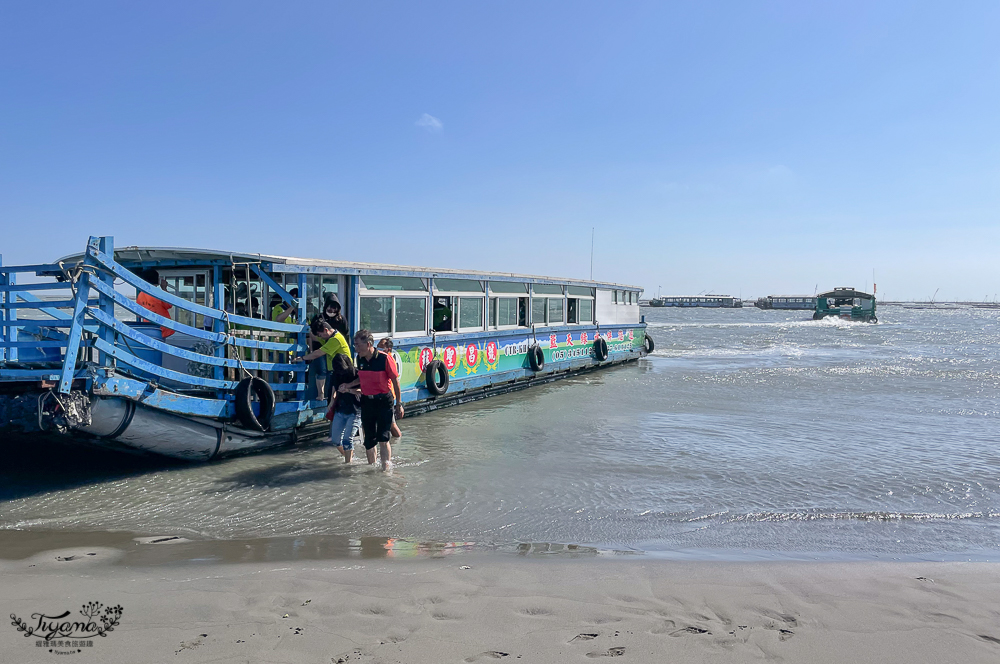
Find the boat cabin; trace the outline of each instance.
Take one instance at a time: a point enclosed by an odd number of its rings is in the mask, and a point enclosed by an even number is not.
[[[876,310],[876,299],[874,295],[859,291],[851,287],[839,287],[830,291],[821,293],[817,296],[813,319],[817,320],[830,316],[835,316],[847,320],[877,323]]]

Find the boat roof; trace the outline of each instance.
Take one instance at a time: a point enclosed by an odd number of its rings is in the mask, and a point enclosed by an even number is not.
[[[734,298],[735,296],[728,295],[712,294],[703,294],[699,295],[670,295],[662,296],[661,300],[662,299],[677,298],[685,297],[683,298],[709,298],[707,297],[716,298]]]
[[[873,299],[874,295],[859,291],[851,287],[840,287],[826,292],[820,293],[815,297],[823,297],[827,298],[831,297],[850,298],[862,298]]]
[[[781,294],[779,295],[769,295],[765,297],[774,298],[814,298],[818,296],[814,295],[794,294],[787,295]]]
[[[444,276],[454,278],[493,279],[510,281],[521,280],[529,282],[554,283],[644,291],[642,287],[612,282],[499,272],[399,265],[246,253],[194,248],[125,246],[115,248],[114,260],[127,267],[173,267],[259,263],[272,270],[277,266],[292,266],[304,268],[309,272],[322,272],[353,275],[377,274],[384,275],[412,275],[416,273],[431,277]],[[60,258],[57,262],[75,264],[82,262],[84,254],[78,253]]]

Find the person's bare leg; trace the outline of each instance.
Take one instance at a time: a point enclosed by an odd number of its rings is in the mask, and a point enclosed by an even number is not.
[[[344,451],[344,462],[348,464],[352,462],[353,454],[353,449],[349,449]]]
[[[374,465],[376,461],[376,447],[366,448],[366,454],[367,460],[370,465]]]
[[[391,427],[391,436],[394,438],[401,438],[402,434],[398,426],[395,421],[394,421]]]
[[[325,378],[317,377],[316,381],[317,387],[317,400],[325,400],[325,385],[326,381]]]
[[[383,470],[387,470],[391,464],[391,446],[389,442],[380,442],[378,446],[381,459],[381,465]]]

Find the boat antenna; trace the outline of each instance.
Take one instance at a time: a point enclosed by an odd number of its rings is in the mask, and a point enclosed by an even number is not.
[[[591,250],[590,273],[590,280],[593,280],[593,265],[594,247],[594,243],[595,227],[592,226],[592,245]]]

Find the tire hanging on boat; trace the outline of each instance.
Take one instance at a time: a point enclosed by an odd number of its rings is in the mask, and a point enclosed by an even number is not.
[[[530,368],[534,371],[540,371],[543,367],[544,369],[545,361],[543,352],[540,346],[534,344],[528,351],[528,357]]]
[[[424,369],[426,387],[431,394],[435,396],[439,396],[445,394],[448,390],[450,381],[450,377],[446,366],[442,361],[434,359],[427,363]]]
[[[275,395],[269,384],[263,379],[259,377],[247,377],[240,381],[236,389],[234,405],[237,419],[244,428],[263,432],[269,428],[275,409]],[[255,416],[252,406],[252,396],[256,396],[259,407],[259,413]]]
[[[598,337],[594,342],[593,346],[596,359],[600,362],[605,361],[608,357],[608,346],[606,340],[602,337]]]
[[[654,341],[647,332],[644,339],[644,348],[646,353],[648,354],[652,353],[655,347]]]

